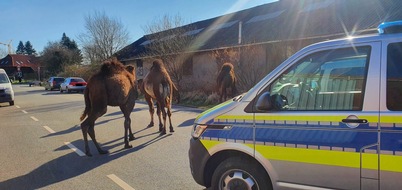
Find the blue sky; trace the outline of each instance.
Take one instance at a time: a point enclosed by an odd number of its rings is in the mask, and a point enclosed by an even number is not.
[[[49,41],[59,41],[64,33],[79,44],[77,37],[80,34],[85,32],[84,25],[84,17],[90,15],[97,11],[104,11],[108,17],[120,20],[130,34],[130,44],[144,35],[144,27],[165,15],[169,15],[174,16],[178,14],[188,23],[199,21],[215,17],[260,5],[272,2],[274,0],[169,0],[0,0],[0,22],[2,27],[0,30],[0,42],[8,43],[11,39],[14,52],[20,41],[25,42],[30,41],[36,51],[40,53]],[[6,50],[6,46],[0,46]]]

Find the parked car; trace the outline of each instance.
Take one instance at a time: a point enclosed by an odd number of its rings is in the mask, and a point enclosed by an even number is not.
[[[45,90],[49,90],[60,89],[60,84],[66,79],[62,77],[51,77],[46,81],[45,82]]]
[[[85,90],[87,83],[84,79],[77,77],[69,77],[65,79],[63,83],[61,83],[60,88],[60,93],[63,93],[63,91],[67,91],[69,93],[72,91],[82,92]]]
[[[13,91],[11,83],[7,74],[4,69],[0,69],[0,103],[6,102],[10,102],[9,103],[10,106],[14,105],[14,91]]]

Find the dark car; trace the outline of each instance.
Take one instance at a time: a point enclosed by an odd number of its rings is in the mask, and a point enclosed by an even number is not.
[[[60,85],[65,79],[62,77],[50,77],[46,82],[45,80],[44,88],[45,86],[45,90],[49,90],[60,89]]]

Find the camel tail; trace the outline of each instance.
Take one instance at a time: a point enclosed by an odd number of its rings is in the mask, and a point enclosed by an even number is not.
[[[90,90],[86,89],[85,88],[84,93],[85,108],[83,112],[83,113],[80,118],[80,121],[84,120],[85,118],[88,114],[91,107],[89,96],[89,91]]]
[[[177,101],[177,103],[180,103],[180,94],[178,89],[174,83],[172,83],[173,89],[173,94],[175,97]]]

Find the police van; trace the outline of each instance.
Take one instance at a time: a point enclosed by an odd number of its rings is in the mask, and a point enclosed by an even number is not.
[[[201,113],[195,120],[189,151],[189,157],[192,176],[198,184],[215,189],[251,189],[255,190],[284,189],[402,189],[402,21],[382,23],[378,28],[379,34],[334,40],[314,44],[304,48],[289,58],[264,78],[246,93]]]

